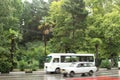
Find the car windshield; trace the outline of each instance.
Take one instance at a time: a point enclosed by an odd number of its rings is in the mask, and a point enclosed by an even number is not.
[[[75,63],[73,63],[69,66],[72,67],[73,67],[77,64]]]
[[[91,67],[95,66],[91,63],[87,64]]]

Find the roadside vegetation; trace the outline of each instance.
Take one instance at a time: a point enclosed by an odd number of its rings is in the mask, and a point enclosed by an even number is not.
[[[13,70],[14,69],[19,69],[23,71],[23,70],[31,68],[32,70],[36,70],[42,68],[43,68],[44,63],[45,59],[45,56],[50,53],[68,53],[72,52],[76,53],[79,52],[90,53],[94,53],[96,57],[97,65],[97,66],[104,67],[106,66],[108,60],[111,59],[112,65],[112,67],[117,66],[117,62],[116,58],[117,58],[120,52],[120,25],[120,1],[118,0],[63,0],[58,0],[60,1],[52,0],[48,0],[48,2],[44,2],[44,0],[32,0],[32,4],[26,0],[23,3],[22,0],[0,0],[0,72],[8,72]]]

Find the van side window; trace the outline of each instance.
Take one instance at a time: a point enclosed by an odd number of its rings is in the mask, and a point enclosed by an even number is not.
[[[61,56],[61,62],[65,62],[65,56]]]
[[[59,61],[59,58],[54,58],[53,62],[56,63],[60,62]]]

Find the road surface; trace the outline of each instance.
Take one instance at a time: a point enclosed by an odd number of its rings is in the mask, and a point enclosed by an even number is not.
[[[63,77],[63,75],[59,74],[46,74],[42,71],[35,71],[32,73],[18,72],[11,72],[8,74],[0,74],[0,80],[70,80],[71,79],[72,80],[72,78],[71,78],[69,77]],[[96,78],[94,77],[106,76],[118,78],[120,77],[120,70],[116,69],[108,70],[104,69],[106,70],[100,70],[97,72],[92,76],[85,76],[75,75],[75,77],[72,77],[75,78],[79,78],[77,79],[81,78],[85,78],[89,77],[87,78],[91,77]]]

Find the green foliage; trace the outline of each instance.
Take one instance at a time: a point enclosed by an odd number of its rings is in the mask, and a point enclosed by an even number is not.
[[[9,55],[10,57],[10,53],[5,49],[6,48],[0,47],[0,72],[5,73],[7,73],[11,71],[11,69],[12,65],[10,61],[11,61]]]
[[[41,21],[43,17],[47,15],[48,8],[48,4],[45,2],[43,1],[45,0],[33,0],[32,3],[30,3],[26,0],[23,4],[24,4],[24,9],[22,15],[23,23],[25,23],[21,26],[23,34],[23,43],[31,41],[31,42],[35,40],[39,40],[37,39],[42,40],[43,38],[43,34],[38,28],[38,26],[41,24],[40,19]]]
[[[52,3],[50,7],[50,11],[49,12],[51,21],[55,22],[56,25],[55,26],[53,30],[53,36],[54,36],[51,40],[51,44],[52,44],[54,48],[55,46],[55,52],[75,52],[75,50],[79,49],[79,48],[82,43],[83,40],[84,42],[84,38],[83,37],[85,36],[84,29],[86,28],[85,23],[86,22],[84,22],[87,16],[87,11],[85,9],[85,5],[83,0],[76,1],[70,0],[60,0],[62,1],[54,2],[56,1],[52,2]]]
[[[118,4],[116,4],[117,0],[113,1],[113,0],[108,1],[104,0],[85,0],[86,4],[86,6],[87,6],[90,13],[87,19],[88,28],[87,31],[87,43],[89,47],[87,48],[91,50],[89,51],[91,51],[95,50],[91,47],[93,46],[89,46],[90,43],[88,42],[91,42],[91,39],[97,38],[101,40],[102,43],[100,47],[99,45],[99,57],[104,57],[105,54],[106,57],[113,58],[113,56],[116,56],[119,52],[119,39],[118,41],[119,37],[119,31],[118,27],[119,29],[118,23],[119,25],[119,13],[120,13],[118,9]]]
[[[23,61],[25,60],[20,60],[22,61],[19,61],[19,68],[22,72],[23,71],[27,68],[27,62]]]
[[[34,60],[31,65],[31,68],[33,71],[37,71],[35,70],[39,69],[39,62],[35,60]]]
[[[13,44],[14,44],[18,41],[13,42],[15,41],[12,42],[13,36],[14,36],[13,33],[10,33],[14,31],[19,32],[19,25],[20,27],[19,23],[22,10],[22,4],[20,0],[8,0],[4,1],[0,0],[1,5],[0,6],[0,35],[1,33],[0,37],[1,41],[0,39],[0,56],[1,56],[0,60],[1,64],[0,65],[2,66],[1,69],[2,67],[2,72],[8,72],[13,69],[11,68],[15,65],[13,64],[12,64],[14,60],[12,60],[12,54],[16,53],[15,52],[15,48]],[[14,47],[14,51],[13,49]]]
[[[29,61],[31,61],[31,65],[30,63],[31,67],[30,68],[34,70],[37,70],[39,68],[43,68],[44,67],[45,53],[44,55],[45,50],[44,52],[44,46],[42,42],[40,41],[34,41],[36,42],[32,42],[26,43],[27,50],[24,49],[26,48],[21,48],[20,51],[18,51],[16,55],[18,57],[16,57],[19,62],[17,63],[20,64],[24,67],[22,69],[29,68],[29,66],[24,66],[26,65],[28,65]],[[48,52],[49,48],[48,47],[46,52],[47,52],[48,55],[49,51]],[[18,67],[19,68],[21,69],[21,66],[20,68],[19,66],[21,65],[18,65]],[[25,65],[24,64],[25,62]]]
[[[11,70],[12,64],[10,62],[6,61],[1,61],[0,59],[0,72],[3,73],[9,73]]]
[[[18,62],[19,64],[19,66],[18,66],[21,71],[24,71],[26,69],[32,69],[34,71],[38,69],[39,67],[39,62],[37,60],[33,60],[29,61],[22,60]]]
[[[98,44],[96,45],[101,45],[102,43],[101,39],[97,38],[93,38],[91,41],[92,44],[94,45]]]
[[[102,68],[106,68],[110,69],[111,68],[111,64],[109,60],[107,59],[103,60],[102,61],[100,67]]]
[[[3,72],[9,72],[11,69],[11,67],[17,68],[17,67],[21,69],[22,70],[26,69],[29,61],[32,61],[31,66],[32,69],[35,70],[39,68],[43,68],[44,64],[45,56],[45,42],[44,44],[45,38],[44,33],[46,29],[50,31],[48,35],[46,35],[46,39],[47,46],[46,44],[47,54],[48,54],[52,52],[79,52],[83,51],[93,53],[95,53],[95,47],[98,52],[98,56],[101,58],[115,58],[113,57],[119,55],[120,49],[120,35],[120,25],[119,27],[120,21],[120,1],[118,0],[108,0],[110,1],[104,0],[66,0],[54,1],[52,2],[49,0],[51,3],[50,8],[47,3],[42,0],[35,0],[31,3],[30,3],[26,1],[23,3],[19,0],[0,0],[0,35],[0,67],[0,71]],[[101,65],[104,67],[104,64],[106,67],[107,60],[103,61]],[[14,55],[13,60],[13,64],[11,64],[12,60],[11,54],[13,54]],[[25,25],[21,25],[21,22],[25,23],[23,24]],[[49,13],[48,11],[49,8]],[[19,33],[21,32],[22,34]],[[98,48],[99,45],[99,50]]]

